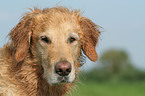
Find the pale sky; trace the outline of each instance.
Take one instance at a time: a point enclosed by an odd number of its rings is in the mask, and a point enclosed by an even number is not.
[[[56,5],[57,4],[61,6],[65,6],[71,9],[81,9],[82,12],[84,12],[83,16],[90,18],[92,21],[104,28],[104,31],[101,36],[101,40],[99,41],[99,45],[97,49],[97,50],[100,56],[103,51],[104,51],[110,48],[113,48],[122,49],[128,52],[130,58],[135,66],[139,68],[145,69],[145,0],[1,0],[0,5],[0,40],[0,47],[1,47],[7,42],[6,37],[7,35],[10,31],[19,21],[23,13],[29,11],[27,8],[32,8],[35,6],[42,8],[52,7]],[[92,66],[94,66],[90,64],[86,67]]]

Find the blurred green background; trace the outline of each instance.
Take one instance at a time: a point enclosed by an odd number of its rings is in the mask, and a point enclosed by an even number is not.
[[[56,6],[54,5],[65,6],[71,9],[79,9],[83,12],[83,16],[87,17],[99,26],[103,27],[103,31],[100,37],[102,38],[99,41],[98,47],[96,47],[97,52],[99,57],[98,61],[94,63],[90,61],[86,58],[86,63],[80,68],[81,72],[79,74],[79,80],[72,92],[72,96],[145,96],[145,38],[145,0],[1,0],[0,5],[0,48],[8,41],[6,37],[10,31],[19,21],[21,17],[25,12],[29,12],[28,8],[32,8],[35,6],[41,9]]]
[[[111,49],[109,50],[108,50],[102,54],[99,60],[99,65],[96,64],[97,66],[88,71],[83,72],[79,74],[80,79],[80,83],[78,82],[76,87],[72,92],[72,96],[145,96],[145,71],[141,70],[135,68],[131,62],[128,55],[126,51],[123,50]],[[70,96],[69,94],[68,96]]]

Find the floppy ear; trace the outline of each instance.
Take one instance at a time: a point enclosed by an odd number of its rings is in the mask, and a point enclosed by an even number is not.
[[[18,62],[23,61],[25,57],[29,50],[31,40],[31,36],[34,28],[33,20],[34,19],[29,17],[31,16],[24,16],[20,22],[15,26],[17,27],[15,27],[11,30],[10,34],[9,34],[12,40],[14,51],[13,55],[14,55],[15,60]]]
[[[95,24],[90,20],[84,17],[81,19],[80,25],[81,23],[81,27],[83,34],[82,49],[85,55],[92,61],[96,61],[98,58],[98,57],[97,53],[95,49],[96,45],[98,42],[98,38],[100,33],[97,29],[97,25]]]

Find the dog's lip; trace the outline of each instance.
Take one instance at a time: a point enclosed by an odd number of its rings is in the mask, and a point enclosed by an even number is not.
[[[59,76],[58,79],[59,83],[68,83],[68,77],[66,76]]]
[[[57,82],[51,83],[51,85],[53,85],[64,84],[69,83],[68,78],[68,76],[60,76],[57,78]]]

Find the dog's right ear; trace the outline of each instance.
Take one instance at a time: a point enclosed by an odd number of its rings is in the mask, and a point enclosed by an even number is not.
[[[14,51],[13,55],[16,61],[18,62],[23,61],[25,57],[29,50],[30,46],[32,32],[33,32],[35,24],[34,26],[34,19],[30,16],[24,16],[21,20],[16,26],[17,27],[15,27],[11,30],[10,34],[9,34],[12,40]]]

